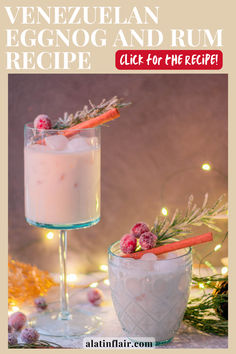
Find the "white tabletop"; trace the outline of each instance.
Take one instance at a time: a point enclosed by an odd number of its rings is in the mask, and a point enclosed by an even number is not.
[[[111,299],[109,286],[108,286],[102,282],[98,285],[103,291],[105,298],[103,305],[99,307],[94,306],[88,303],[86,295],[87,289],[82,290],[74,289],[70,299],[71,306],[75,306],[79,309],[80,306],[90,311],[100,317],[102,321],[102,326],[96,332],[91,335],[93,337],[125,337],[125,336],[115,312]],[[172,341],[165,345],[156,348],[228,348],[228,337],[222,337],[206,334],[199,331],[192,327],[185,325],[183,322],[179,330]],[[48,337],[40,335],[40,339],[50,340],[67,348],[83,348],[83,340],[85,336],[83,336],[76,338],[70,338]],[[80,283],[86,283],[100,278],[104,277],[105,273],[96,273],[93,275],[83,276],[82,282],[80,278]]]

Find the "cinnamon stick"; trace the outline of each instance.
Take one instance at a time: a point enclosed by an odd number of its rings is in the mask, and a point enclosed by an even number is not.
[[[67,129],[63,131],[63,133],[66,137],[70,137],[77,133],[77,131],[81,129],[85,129],[92,128],[98,126],[107,122],[115,119],[119,117],[120,115],[119,111],[115,108],[112,109],[98,116],[85,121],[78,124]]]
[[[137,259],[141,258],[144,254],[148,253],[152,253],[156,255],[158,255],[185,248],[211,241],[213,240],[213,236],[211,232],[206,233],[201,235],[188,238],[182,240],[167,244],[147,250],[143,251],[136,252],[129,254],[122,255],[122,257],[127,258],[132,258]]]
[[[57,132],[57,134],[61,134],[68,138],[71,137],[76,134],[79,133],[79,130],[91,128],[101,125],[107,122],[115,119],[119,117],[120,117],[120,115],[119,111],[115,108],[112,109],[98,116],[85,121],[64,130],[61,130]],[[37,143],[40,144],[45,145],[45,138],[38,140]]]

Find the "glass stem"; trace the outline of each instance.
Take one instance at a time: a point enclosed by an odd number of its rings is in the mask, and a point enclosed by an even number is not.
[[[63,230],[60,230],[59,235],[59,248],[60,268],[60,291],[61,311],[59,317],[63,320],[68,320],[70,315],[69,310],[68,294],[67,283],[66,259],[67,257],[67,231]]]

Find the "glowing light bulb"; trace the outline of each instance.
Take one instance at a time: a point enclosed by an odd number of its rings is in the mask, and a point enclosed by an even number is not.
[[[17,306],[13,306],[12,308],[13,312],[15,312],[19,311],[19,307]]]
[[[103,264],[99,266],[99,268],[100,270],[105,272],[108,271],[108,266]]]
[[[215,252],[219,250],[222,246],[223,245],[219,244],[215,246],[214,250]]]
[[[105,284],[109,286],[110,284],[110,283],[109,279],[105,279],[104,281],[104,285]]]
[[[163,207],[161,210],[161,213],[165,216],[169,215],[168,214],[168,212],[167,208]]]
[[[205,260],[204,264],[214,271],[215,273],[216,271],[216,270],[210,262],[206,261]]]
[[[49,232],[46,234],[46,238],[50,240],[54,238],[54,233],[53,232]]]
[[[19,307],[14,305],[14,307],[13,305],[9,311],[8,310],[8,315],[10,315],[15,312],[18,312],[20,310]]]
[[[77,279],[77,275],[75,274],[68,274],[67,277],[67,281],[70,282],[75,282]]]
[[[228,273],[228,267],[222,267],[221,271],[222,275],[223,275]]]
[[[93,283],[92,283],[88,286],[92,288],[93,288],[97,287],[98,283],[99,282],[95,282]]]
[[[204,289],[204,287],[205,287],[203,283],[199,283],[199,288]]]
[[[203,163],[201,167],[202,169],[202,170],[206,171],[210,171],[211,169],[211,165],[208,163],[204,163],[204,165]]]

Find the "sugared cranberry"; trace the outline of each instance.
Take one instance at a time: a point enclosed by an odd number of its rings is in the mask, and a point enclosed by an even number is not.
[[[47,304],[45,298],[41,296],[41,297],[36,298],[34,301],[34,303],[37,308],[37,309],[42,310],[46,309],[47,308]]]
[[[37,116],[34,120],[34,128],[37,129],[47,129],[45,130],[51,129],[52,126],[50,118],[46,115],[45,114],[41,114]]]
[[[135,251],[137,243],[137,241],[134,235],[130,234],[126,234],[121,238],[120,243],[120,248],[123,253],[128,254],[133,253]]]
[[[25,343],[29,344],[31,343],[35,343],[39,338],[39,334],[36,329],[32,328],[25,328],[21,333],[21,340]]]
[[[131,232],[136,238],[138,238],[145,232],[149,232],[149,228],[145,223],[141,222],[140,222],[138,223],[137,223],[132,227]]]
[[[25,324],[27,319],[25,315],[21,312],[14,312],[9,318],[9,323],[14,329],[18,331],[22,329]]]
[[[88,299],[90,303],[96,306],[100,305],[101,301],[102,303],[103,298],[103,294],[101,290],[97,288],[90,288],[87,293]]]
[[[153,248],[155,246],[157,238],[157,236],[151,232],[145,232],[140,236],[139,243],[142,249],[143,250],[147,250]]]
[[[11,345],[16,345],[18,342],[16,333],[8,333],[8,344]]]

